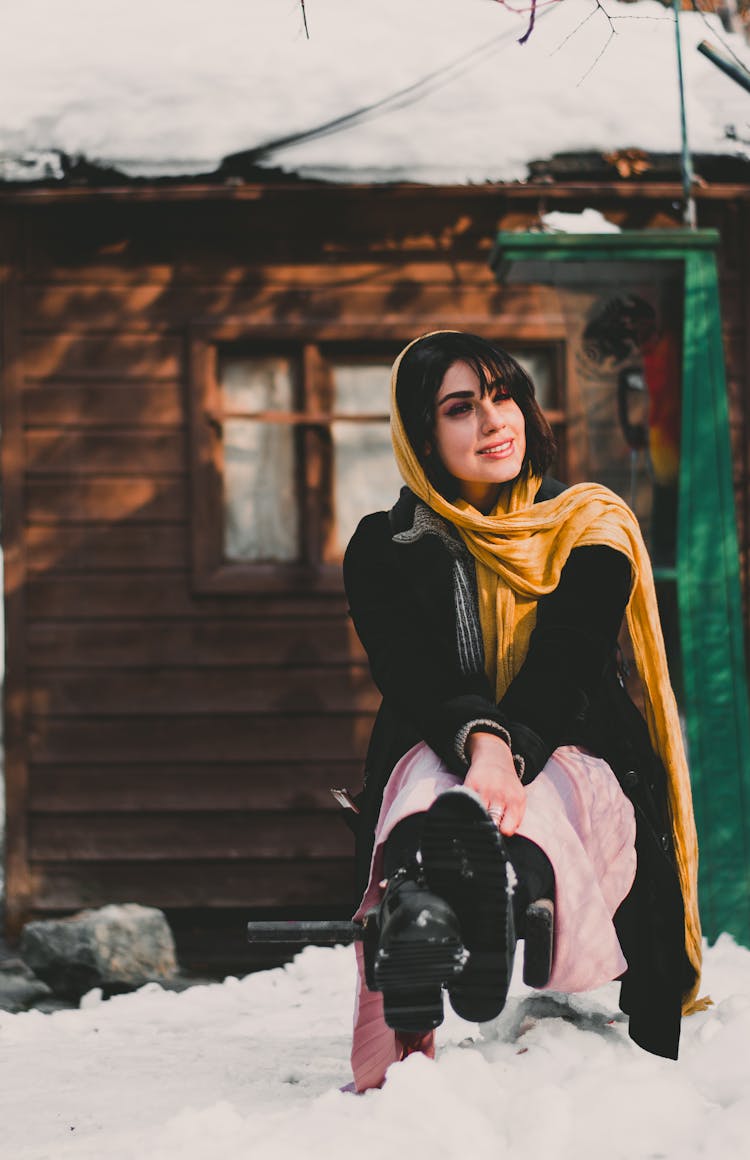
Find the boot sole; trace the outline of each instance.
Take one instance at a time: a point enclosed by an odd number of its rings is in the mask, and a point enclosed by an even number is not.
[[[422,1034],[435,1029],[444,1021],[443,990],[438,987],[417,992],[383,992],[383,1007],[385,1023],[396,1032]]]
[[[421,846],[424,871],[429,887],[447,901],[457,914],[469,959],[459,979],[449,987],[451,1004],[458,1015],[472,1022],[486,1022],[496,1017],[504,1008],[511,974],[515,942],[512,909],[508,895],[507,857],[501,835],[479,802],[467,794],[448,792],[437,799],[425,818]]]
[[[421,943],[404,939],[377,951],[374,967],[374,976],[377,989],[382,991],[385,1023],[396,1031],[421,1032],[433,1029],[441,1024],[444,1018],[442,986],[459,976],[464,967],[466,953],[462,943],[456,939],[438,943]]]

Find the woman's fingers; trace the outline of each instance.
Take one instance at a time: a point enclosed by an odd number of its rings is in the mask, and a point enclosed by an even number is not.
[[[504,803],[497,800],[487,803],[487,811],[504,836],[510,836],[516,832],[522,821],[525,812],[526,798],[525,793],[511,795]]]
[[[512,836],[517,830],[522,822],[525,811],[525,796],[507,804],[501,816],[499,823],[500,832],[507,837]]]
[[[526,792],[518,779],[509,749],[505,745],[488,761],[482,754],[473,758],[464,784],[475,791],[488,809],[495,823],[503,835],[510,836],[518,829],[524,816]]]

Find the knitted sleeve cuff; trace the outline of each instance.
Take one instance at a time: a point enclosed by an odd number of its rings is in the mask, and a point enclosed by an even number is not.
[[[480,718],[468,722],[459,729],[455,738],[455,750],[458,757],[466,768],[470,764],[465,749],[469,736],[476,731],[489,732],[501,738],[512,750],[512,741],[510,733],[502,726],[492,719]],[[520,754],[512,754],[517,775],[522,782],[525,769],[525,760]]]

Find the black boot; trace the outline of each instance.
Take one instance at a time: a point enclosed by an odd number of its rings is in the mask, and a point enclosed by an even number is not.
[[[503,1009],[512,972],[515,947],[514,915],[511,903],[507,855],[503,838],[474,793],[456,790],[443,793],[433,804],[424,820],[421,849],[424,872],[428,886],[452,906],[458,918],[469,959],[461,975],[448,987],[451,1002],[457,1014],[470,1021],[484,1022],[496,1017]]]
[[[437,1027],[443,1020],[442,987],[456,979],[462,971],[466,957],[458,921],[450,905],[427,888],[417,866],[400,869],[390,877],[381,904],[367,915],[365,941],[366,975],[368,986],[383,993],[385,1022],[396,1031],[421,1032]]]
[[[524,950],[523,981],[528,986],[536,988],[544,987],[548,983],[552,969],[554,945],[554,901],[550,898],[543,898],[530,902],[524,913]]]
[[[517,937],[524,940],[523,980],[526,985],[538,988],[546,985],[551,974],[554,946],[554,909],[555,887],[554,871],[544,851],[532,841],[520,835],[514,835],[506,840],[506,849],[517,879],[513,894],[513,905]]]

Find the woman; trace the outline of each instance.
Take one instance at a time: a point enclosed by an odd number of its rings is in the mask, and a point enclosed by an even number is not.
[[[516,936],[525,938],[524,978],[533,985],[580,992],[619,977],[632,1039],[650,1051],[676,1059],[681,1010],[694,1009],[700,969],[700,934],[695,887],[697,853],[689,785],[675,703],[669,683],[650,569],[636,520],[623,500],[596,484],[568,488],[543,477],[555,452],[552,434],[535,400],[533,385],[519,363],[478,336],[442,331],[412,342],[395,362],[392,377],[392,435],[397,462],[407,484],[393,510],[364,517],[347,550],[343,569],[352,616],[383,698],[368,752],[358,838],[358,868],[364,895],[357,917],[366,917],[366,943],[358,958],[360,972],[352,1060],[357,1090],[379,1085],[389,1064],[416,1049],[433,1053],[433,1029],[442,1019],[442,986],[459,1014],[482,1022],[503,1010]],[[623,689],[617,666],[617,635],[625,612],[644,688],[648,726]]]

